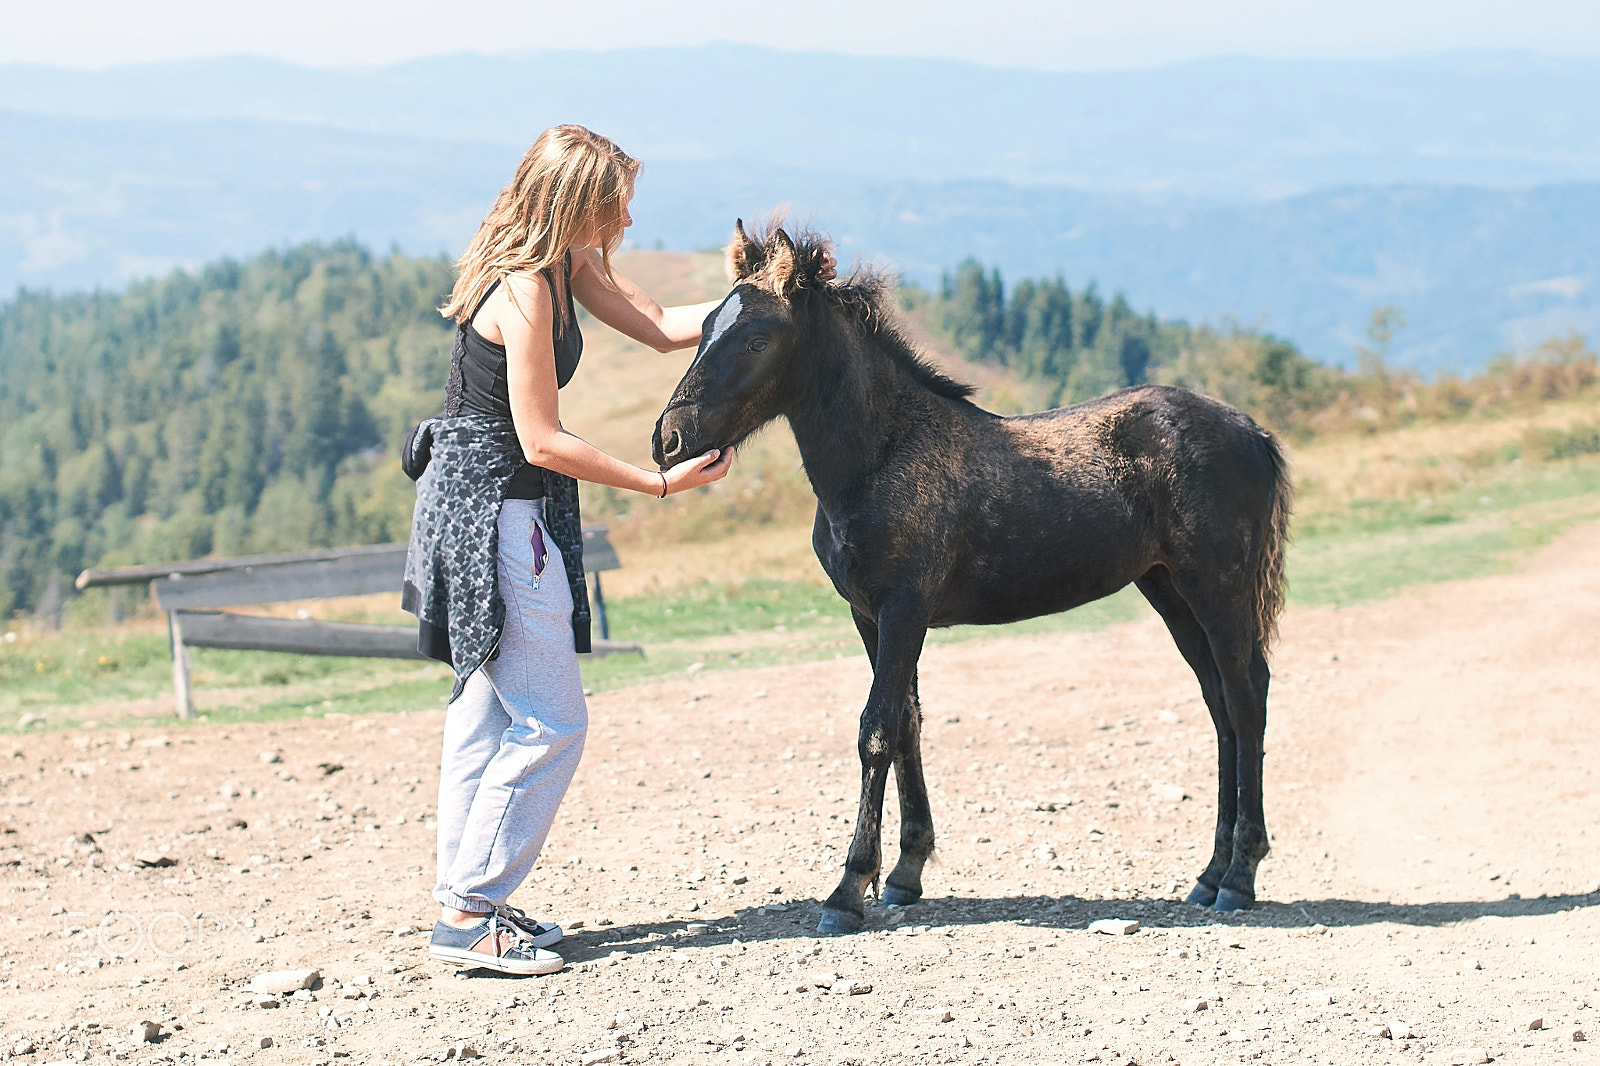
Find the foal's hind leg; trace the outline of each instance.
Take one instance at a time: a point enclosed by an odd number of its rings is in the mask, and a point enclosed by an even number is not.
[[[899,860],[886,880],[880,895],[880,902],[891,905],[908,905],[922,898],[921,872],[933,851],[935,839],[930,802],[924,778],[920,750],[921,712],[915,675],[912,676],[901,725],[898,749],[894,764],[901,819]]]
[[[1260,642],[1255,638],[1253,622],[1233,620],[1207,627],[1236,740],[1238,806],[1232,859],[1221,881],[1214,907],[1220,911],[1245,909],[1255,902],[1255,871],[1270,849],[1264,820],[1263,791],[1264,735],[1266,723],[1266,705],[1270,674]]]
[[[1186,899],[1190,903],[1209,906],[1217,900],[1219,889],[1233,859],[1238,800],[1237,771],[1237,743],[1221,680],[1206,633],[1187,603],[1174,587],[1170,573],[1165,567],[1155,567],[1134,583],[1162,617],[1179,650],[1197,677],[1217,734],[1218,754],[1218,798],[1214,848],[1210,861]]]
[[[862,766],[861,793],[856,829],[847,856],[843,878],[824,905],[817,931],[825,933],[856,932],[864,921],[863,897],[868,886],[876,884],[881,868],[881,818],[889,768],[898,755],[903,718],[927,626],[927,617],[919,596],[907,590],[887,593],[873,620],[857,619],[873,662],[874,680],[860,723],[858,750]]]
[[[1213,906],[1219,910],[1239,910],[1255,903],[1255,871],[1270,849],[1263,811],[1264,736],[1270,675],[1258,630],[1253,589],[1232,587],[1209,574],[1173,580],[1173,586],[1203,630],[1226,709],[1226,717],[1216,723],[1219,740],[1219,844],[1222,838],[1221,819],[1232,819],[1232,853],[1216,886]],[[1201,888],[1210,888],[1206,879],[1215,874],[1220,851],[1202,879]],[[1208,693],[1214,719],[1218,713]]]

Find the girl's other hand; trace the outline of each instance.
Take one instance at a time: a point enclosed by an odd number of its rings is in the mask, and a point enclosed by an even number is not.
[[[834,280],[837,275],[837,261],[831,248],[823,250],[823,256],[818,275],[819,280],[826,282]]]
[[[665,473],[668,495],[694,488],[722,479],[729,471],[734,455],[732,448],[714,449],[700,456],[683,461],[669,468]]]

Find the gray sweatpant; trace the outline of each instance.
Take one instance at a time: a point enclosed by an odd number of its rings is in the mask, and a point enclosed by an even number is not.
[[[532,535],[535,521],[543,527],[544,501],[506,500],[499,516],[498,584],[507,612],[497,656],[474,674],[447,710],[439,791],[436,901],[461,911],[486,912],[503,903],[530,873],[581,758],[587,727],[587,712],[571,626],[572,598],[561,555],[547,528],[541,528],[548,556],[538,589],[534,589]]]

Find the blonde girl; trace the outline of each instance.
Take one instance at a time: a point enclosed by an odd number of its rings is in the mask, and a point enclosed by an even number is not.
[[[610,327],[663,353],[696,346],[713,303],[663,308],[614,269],[611,260],[627,227],[638,163],[607,138],[574,124],[547,129],[530,148],[460,260],[458,280],[442,312],[457,324],[444,416],[421,423],[406,444],[402,462],[419,483],[403,602],[419,619],[419,648],[453,667],[456,678],[446,718],[439,792],[437,874],[433,895],[441,909],[429,952],[441,961],[522,975],[559,971],[559,926],[535,920],[506,902],[534,866],[583,750],[588,718],[576,654],[589,649],[588,602],[582,574],[578,479],[662,497],[716,481],[726,474],[733,455],[712,451],[664,470],[645,470],[603,452],[561,426],[558,391],[573,378],[583,351],[574,300]]]

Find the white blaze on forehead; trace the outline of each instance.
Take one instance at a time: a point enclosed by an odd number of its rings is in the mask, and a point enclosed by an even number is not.
[[[724,302],[713,322],[710,336],[706,338],[700,349],[702,355],[737,321],[742,309],[742,302],[739,294],[735,291]]]

